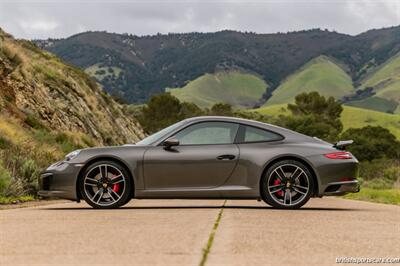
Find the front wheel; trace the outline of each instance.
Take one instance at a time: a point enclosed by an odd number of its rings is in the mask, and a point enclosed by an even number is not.
[[[88,167],[80,181],[80,188],[81,194],[85,201],[94,208],[117,208],[125,204],[130,200],[131,190],[131,180],[125,168],[119,164],[112,161],[101,161],[94,163]]]
[[[305,165],[297,161],[291,160],[283,160],[272,165],[266,172],[262,178],[261,183],[261,196],[266,203],[276,208],[289,209],[297,209],[307,203],[313,193],[314,183],[311,173]]]

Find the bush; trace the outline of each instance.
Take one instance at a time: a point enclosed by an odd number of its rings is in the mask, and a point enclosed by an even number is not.
[[[5,169],[2,171],[0,170],[3,174],[3,180],[9,180],[9,182],[3,182],[3,190],[2,194],[5,196],[20,196],[30,194],[36,194],[37,187],[37,181],[41,171],[41,166],[37,163],[38,160],[32,157],[33,154],[35,154],[32,150],[26,147],[12,146],[8,151],[4,151],[0,154],[2,158],[3,163],[0,165]]]
[[[395,166],[391,167],[386,169],[384,169],[383,173],[384,179],[390,180],[390,181],[394,183],[395,182],[400,179],[400,167],[393,167]]]
[[[39,120],[32,115],[27,115],[25,119],[25,123],[29,125],[31,127],[35,129],[43,130],[47,130],[47,127],[42,124]]]
[[[400,179],[400,161],[398,160],[381,159],[377,159],[372,161],[365,161],[360,163],[360,178],[359,180],[362,186],[377,189],[385,189],[392,188],[395,182]]]
[[[12,145],[10,141],[6,138],[2,136],[0,136],[0,149],[6,149],[10,147]]]
[[[81,149],[82,147],[81,145],[74,143],[74,142],[66,133],[60,132],[62,133],[57,133],[55,140],[58,144],[60,144],[62,149],[64,153],[68,153],[72,151],[77,149]]]
[[[392,182],[389,180],[382,178],[377,178],[369,181],[365,181],[363,184],[363,186],[374,189],[389,189],[393,187],[394,182]]]
[[[396,159],[400,158],[400,142],[396,140],[396,138],[388,129],[378,126],[368,126],[361,128],[351,128],[345,131],[341,136],[342,139],[350,139],[354,140],[354,143],[348,147],[348,150],[352,152],[360,161],[371,161],[375,159],[384,158]]]
[[[9,171],[3,167],[3,163],[1,159],[0,161],[0,195],[4,195],[10,183],[11,179],[11,175]]]
[[[94,143],[93,139],[86,135],[82,135],[81,139],[83,143],[89,147],[91,147],[95,146],[95,141]]]
[[[229,116],[233,116],[233,110],[231,105],[226,103],[216,103],[218,104],[214,104],[211,108],[210,115],[214,115]]]

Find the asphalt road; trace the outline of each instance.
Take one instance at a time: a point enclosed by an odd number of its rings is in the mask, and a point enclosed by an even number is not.
[[[255,201],[191,200],[133,200],[125,208],[114,210],[93,210],[84,203],[59,203],[51,205],[9,210],[0,210],[0,265],[196,265],[200,265],[207,243],[211,244],[205,265],[335,265],[336,257],[400,257],[400,207],[331,198],[311,199],[303,209],[296,211],[277,210],[267,207],[264,203]],[[210,234],[214,234],[213,241],[210,241]]]

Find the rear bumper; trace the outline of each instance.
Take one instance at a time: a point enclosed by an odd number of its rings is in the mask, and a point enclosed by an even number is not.
[[[360,191],[360,186],[358,181],[357,180],[353,180],[351,181],[333,182],[328,184],[323,194],[323,196],[337,196],[344,195],[350,193],[356,193]]]
[[[317,155],[308,158],[313,163],[313,167],[318,180],[317,190],[315,196],[342,195],[349,193],[355,193],[359,191],[359,185],[357,180],[359,169],[359,164],[357,158],[349,159],[330,159],[325,157],[321,155]]]
[[[78,176],[80,171],[82,167],[82,164],[73,164],[66,162],[59,162],[52,165],[44,171],[41,175],[39,179],[39,188],[38,195],[42,197],[51,197],[67,199],[74,200],[78,200],[76,185]]]

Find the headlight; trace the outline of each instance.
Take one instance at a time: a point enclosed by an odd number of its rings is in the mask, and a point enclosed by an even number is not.
[[[76,157],[77,156],[78,156],[81,150],[76,150],[71,152],[65,156],[65,161],[69,161]]]

